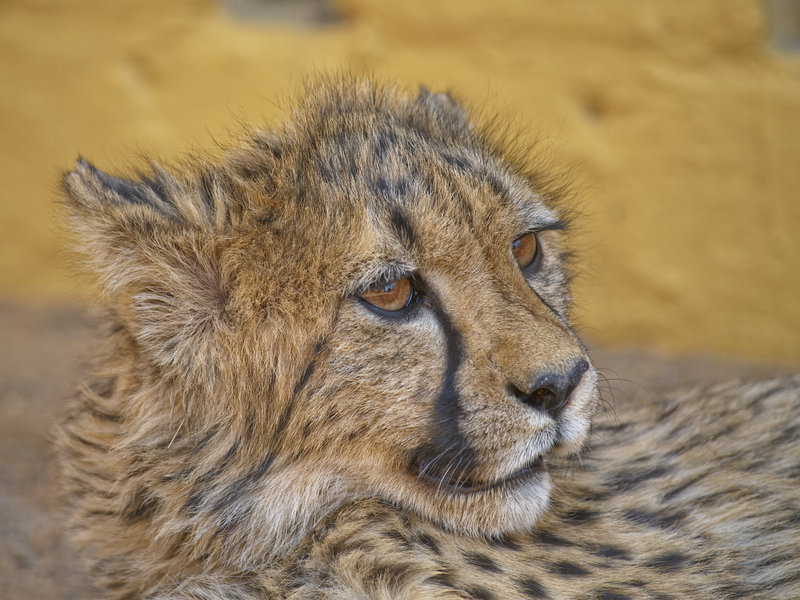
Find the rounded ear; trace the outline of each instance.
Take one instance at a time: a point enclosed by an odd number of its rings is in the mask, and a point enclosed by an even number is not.
[[[135,280],[143,278],[142,270],[157,242],[156,232],[182,228],[175,206],[169,202],[169,188],[176,186],[162,171],[157,178],[136,181],[113,177],[100,171],[81,157],[73,170],[65,174],[62,180],[63,201],[67,214],[67,221],[74,235],[76,248],[85,258],[89,269],[99,276],[102,288],[111,293]]]
[[[138,205],[149,206],[163,214],[175,214],[175,207],[167,202],[170,197],[170,188],[176,188],[176,182],[162,169],[152,162],[153,178],[143,177],[137,181],[118,178],[104,173],[83,158],[79,158],[74,169],[64,176],[63,185],[64,189],[73,201],[86,203],[97,202],[112,205]]]
[[[425,87],[421,87],[417,97],[416,102],[424,107],[428,113],[441,122],[446,123],[451,127],[456,124],[459,128],[468,127],[468,120],[467,115],[463,108],[456,102],[450,94],[446,92],[432,93]]]
[[[222,203],[223,189],[213,185],[213,179],[194,185],[179,181],[154,164],[152,176],[131,180],[109,176],[82,159],[63,177],[64,202],[78,251],[84,256],[87,267],[98,276],[101,289],[112,298],[131,333],[145,353],[162,366],[176,366],[180,368],[203,361],[202,349],[212,347],[210,338],[218,328],[227,299],[222,263],[222,247],[213,225],[214,205]]]

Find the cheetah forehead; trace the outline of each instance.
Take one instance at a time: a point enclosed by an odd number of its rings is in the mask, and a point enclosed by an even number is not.
[[[388,86],[356,80],[344,80],[313,87],[289,120],[279,130],[254,132],[254,142],[231,157],[230,166],[249,172],[255,171],[270,180],[266,187],[274,192],[268,206],[280,215],[271,219],[283,227],[294,223],[295,235],[317,237],[325,228],[336,232],[337,239],[329,247],[338,258],[344,253],[359,254],[359,263],[345,289],[348,294],[380,278],[390,279],[419,268],[410,249],[414,241],[430,242],[434,237],[446,241],[460,231],[475,237],[496,236],[500,244],[529,231],[561,228],[564,222],[546,193],[542,193],[509,152],[494,142],[492,131],[470,120],[462,107],[447,94],[432,94],[423,88],[416,96]],[[264,181],[257,178],[252,185],[264,188]],[[349,248],[343,248],[341,239],[349,240]],[[325,252],[318,243],[313,251]],[[260,169],[252,166],[261,160]]]

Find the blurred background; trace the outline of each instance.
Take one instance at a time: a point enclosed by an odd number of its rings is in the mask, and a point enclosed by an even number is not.
[[[800,3],[796,0],[700,0],[689,3],[664,0],[579,0],[567,3],[544,0],[403,0],[135,0],[6,0],[0,4],[0,162],[0,299],[10,302],[76,302],[88,291],[71,273],[54,207],[58,177],[81,154],[110,172],[143,165],[142,154],[168,159],[228,140],[243,121],[267,124],[284,118],[288,101],[308,74],[340,69],[452,92],[482,113],[507,117],[525,142],[536,142],[555,170],[565,172],[577,193],[581,270],[576,289],[578,321],[585,334],[603,344],[651,346],[674,352],[705,352],[753,360],[800,364]]]
[[[581,265],[575,289],[577,325],[611,380],[632,379],[650,390],[712,378],[767,373],[800,366],[800,0],[571,0],[402,0],[2,0],[0,9],[0,471],[0,598],[91,597],[58,533],[48,430],[74,380],[80,357],[92,344],[93,317],[85,309],[92,292],[71,267],[55,203],[59,177],[81,154],[104,170],[118,173],[144,166],[144,154],[167,160],[223,143],[246,121],[266,126],[285,117],[289,101],[308,75],[335,70],[372,74],[408,86],[447,90],[485,116],[500,115],[571,184],[579,217],[574,241]]]

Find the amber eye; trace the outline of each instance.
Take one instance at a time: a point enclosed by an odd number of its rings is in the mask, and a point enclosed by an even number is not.
[[[511,247],[514,256],[521,269],[525,269],[533,263],[537,256],[538,252],[538,245],[536,235],[533,231],[520,237],[513,241]]]
[[[388,311],[397,311],[409,305],[415,293],[409,277],[399,279],[388,282],[380,282],[372,285],[364,292],[360,295],[363,300],[381,309]]]

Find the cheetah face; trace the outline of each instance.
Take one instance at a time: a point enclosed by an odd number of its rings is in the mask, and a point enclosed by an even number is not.
[[[319,460],[348,481],[347,487],[384,498],[457,530],[480,534],[508,532],[531,526],[546,508],[551,490],[547,464],[552,457],[578,452],[586,438],[596,395],[596,373],[565,319],[566,304],[559,246],[561,222],[533,193],[507,204],[478,186],[473,190],[463,187],[463,200],[470,209],[466,215],[424,197],[364,215],[362,246],[373,247],[360,258],[361,269],[343,297],[334,327],[317,362],[305,403],[324,403],[330,422],[310,421],[309,431],[325,431],[329,454]]]
[[[121,374],[113,400],[122,416],[114,447],[133,449],[137,478],[120,494],[123,507],[149,497],[173,517],[175,539],[187,531],[210,547],[223,538],[243,565],[285,552],[325,515],[351,500],[376,496],[460,532],[489,535],[528,529],[547,507],[551,487],[548,469],[554,458],[577,453],[585,442],[596,400],[596,373],[567,320],[569,297],[562,250],[563,222],[541,193],[537,179],[529,176],[447,96],[422,92],[416,97],[362,80],[345,80],[314,87],[286,126],[270,133],[256,132],[217,163],[191,162],[179,176],[155,166],[152,178],[116,179],[81,161],[63,181],[74,229],[111,299],[118,355],[107,358]]]
[[[530,528],[547,507],[551,488],[548,464],[553,458],[578,453],[586,439],[597,396],[595,370],[567,321],[569,298],[562,248],[564,222],[536,191],[536,182],[521,176],[487,143],[449,96],[423,93],[404,106],[375,106],[373,95],[340,118],[327,115],[324,122],[311,121],[301,135],[305,158],[310,156],[319,171],[302,185],[318,204],[306,229],[300,234],[317,253],[316,271],[329,274],[330,318],[295,396],[288,428],[293,426],[298,475],[347,497],[378,496],[458,531],[488,535]],[[319,139],[320,126],[338,142]]]

